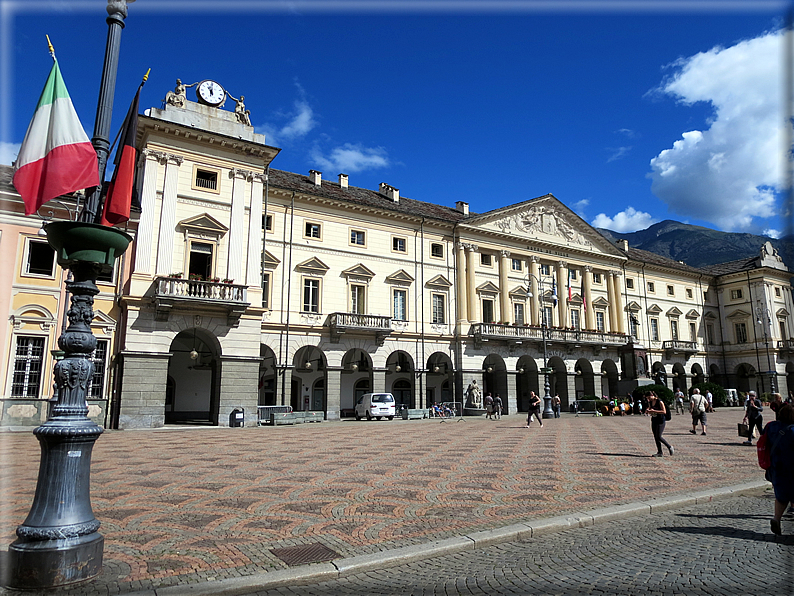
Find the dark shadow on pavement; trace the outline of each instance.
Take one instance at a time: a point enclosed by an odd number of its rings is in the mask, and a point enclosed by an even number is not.
[[[608,453],[588,452],[587,455],[594,455],[616,457],[626,457],[645,458],[650,456],[644,454],[618,453]]]
[[[699,534],[705,536],[719,536],[764,542],[774,542],[788,546],[794,546],[794,536],[790,535],[780,536],[776,536],[769,531],[764,533],[740,529],[733,527],[726,527],[717,526],[713,527],[660,527],[659,530],[684,534],[690,534],[694,535]]]

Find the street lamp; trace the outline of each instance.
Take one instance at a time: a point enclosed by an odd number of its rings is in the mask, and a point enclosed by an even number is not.
[[[766,355],[767,359],[767,373],[770,378],[770,392],[777,392],[775,379],[776,375],[775,370],[773,370],[772,365],[769,348],[769,344],[767,332],[767,326],[771,324],[771,320],[769,314],[769,310],[759,304],[756,309],[757,320],[756,320],[757,324],[761,326],[763,331]]]
[[[544,409],[542,415],[544,419],[554,417],[554,412],[551,406],[551,401],[549,375],[552,370],[548,367],[547,358],[547,330],[548,326],[541,300],[544,293],[544,282],[542,278],[528,272],[526,280],[527,294],[530,298],[534,296],[531,290],[531,279],[534,279],[538,284],[540,288],[538,299],[542,338],[543,354],[543,367],[541,370],[544,376]],[[552,298],[553,302],[557,300],[556,290],[553,290]]]

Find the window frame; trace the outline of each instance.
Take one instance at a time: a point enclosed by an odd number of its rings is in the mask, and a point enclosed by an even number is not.
[[[650,339],[653,341],[660,341],[659,326],[659,319],[655,317],[649,318],[650,334]]]
[[[223,171],[219,168],[198,164],[193,164],[193,169],[191,181],[191,189],[202,192],[206,192],[214,194],[220,194],[221,180],[222,178],[221,173]],[[200,171],[209,174],[214,174],[215,178],[215,188],[202,186],[198,184],[198,175]]]
[[[518,272],[523,272],[523,264],[521,260],[521,259],[512,258],[511,261],[511,271]]]
[[[745,321],[734,322],[734,333],[735,339],[737,344],[744,344],[748,343],[747,327]]]
[[[262,308],[270,311],[270,306],[272,299],[271,291],[272,291],[272,271],[264,271],[262,274]]]
[[[489,253],[481,252],[480,255],[480,264],[482,267],[493,268],[494,264],[494,260],[493,255]]]
[[[666,289],[668,297],[669,296],[675,296],[675,289],[674,285],[668,284],[667,285]]]
[[[498,322],[496,319],[496,307],[495,300],[490,297],[481,297],[481,303],[482,323],[494,323]],[[486,303],[490,311],[490,316],[486,318]]]
[[[687,300],[688,299],[693,299],[694,295],[693,289],[691,288],[686,288],[685,291]]]
[[[603,333],[606,332],[606,314],[604,310],[596,310],[595,315],[596,331]]]
[[[392,288],[392,319],[399,321],[408,321],[408,291],[403,288]],[[398,306],[397,301],[397,296],[402,294],[402,302],[401,306],[402,310],[402,318],[397,311]]]
[[[540,266],[540,275],[548,276],[551,275],[551,269],[549,264],[541,263]]]
[[[602,280],[602,275],[603,274],[594,272],[593,275],[593,283],[601,285],[603,283]]]
[[[349,286],[348,298],[349,298],[349,312],[352,314],[357,314],[362,315],[367,314],[367,287],[365,284],[351,283]],[[359,304],[360,300],[364,304]]]
[[[262,229],[268,232],[273,232],[273,214],[263,214],[262,217],[263,221],[262,222]]]
[[[646,289],[648,293],[655,293],[655,282],[651,281],[648,281],[647,284]]]
[[[634,279],[632,278],[626,278],[625,280],[626,288],[629,289],[633,290],[634,288]]]
[[[203,238],[188,238],[185,254],[185,261],[183,270],[186,279],[190,280],[190,263],[194,245],[205,245],[209,246],[211,250],[210,271],[201,281],[208,281],[216,276],[218,252],[218,244],[215,240]],[[197,255],[203,252],[196,250]]]
[[[442,243],[434,243],[430,242],[430,258],[439,259],[443,260],[445,255],[444,246]],[[434,254],[434,251],[438,252],[440,254]]]
[[[31,236],[27,236],[25,242],[21,275],[24,277],[31,277],[41,279],[55,279],[57,268],[56,254],[49,244],[46,239]],[[30,272],[31,245],[45,245],[52,253],[52,260],[51,269],[49,274]]]
[[[514,322],[518,325],[522,325],[526,324],[526,306],[525,302],[521,301],[513,301],[513,312]]]
[[[446,324],[446,295],[439,292],[431,292],[431,320],[432,324]],[[440,311],[440,318],[438,315],[438,311]]]
[[[10,384],[9,395],[11,399],[40,399],[43,386],[47,344],[49,339],[47,335],[35,334],[21,334],[14,335],[12,365],[9,371],[9,380]],[[30,352],[35,348],[30,340],[41,341],[40,353],[37,358]],[[20,340],[28,340],[27,355],[19,355]],[[16,388],[20,385],[17,381],[17,376],[21,372],[24,377],[21,385],[22,393],[16,393]],[[32,372],[37,375],[35,383],[30,382]],[[24,361],[23,370],[19,370],[18,363]],[[35,363],[38,363],[38,371],[32,371],[35,367]],[[35,394],[30,393],[31,388],[35,388]]]
[[[730,294],[731,300],[739,300],[743,299],[743,293],[742,288],[737,288],[739,289],[734,289],[730,290]]]
[[[323,241],[323,224],[312,220],[304,220],[303,238],[306,239],[316,241]],[[310,233],[315,227],[317,231],[317,235]]]
[[[404,237],[392,236],[392,252],[400,254],[407,254],[407,239]],[[402,244],[402,249],[395,245],[401,242]]]
[[[679,340],[680,332],[677,319],[670,319],[670,331],[671,339],[675,341]]]
[[[301,313],[310,314],[320,314],[322,311],[322,278],[313,276],[303,276],[301,286],[302,290],[301,305]],[[307,285],[315,283],[317,284],[314,293],[316,293],[316,305],[311,304],[311,297],[309,297],[309,302],[307,302]],[[310,307],[315,306],[314,310]]]
[[[366,231],[356,228],[350,228],[348,237],[349,245],[358,248],[367,248],[367,236]],[[358,240],[362,240],[359,242]]]
[[[94,365],[94,373],[91,380],[87,388],[86,399],[95,399],[93,400],[108,399],[105,395],[107,376],[107,366],[110,343],[110,338],[97,338],[96,347],[89,357]],[[100,395],[94,394],[95,387],[99,387]],[[97,357],[97,352],[101,352],[101,357]],[[104,347],[100,351],[100,346]]]
[[[576,330],[581,330],[581,311],[577,308],[571,308],[569,311],[571,327]]]

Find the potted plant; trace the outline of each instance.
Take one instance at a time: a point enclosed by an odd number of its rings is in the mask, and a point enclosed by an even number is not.
[[[167,277],[174,279],[181,279],[183,274],[182,272],[177,272],[179,273],[170,273]]]
[[[189,280],[194,281],[203,281],[203,276],[199,274],[195,273],[191,273],[190,275],[189,273]]]
[[[226,278],[221,281],[226,284],[232,284],[234,283],[234,279]]]

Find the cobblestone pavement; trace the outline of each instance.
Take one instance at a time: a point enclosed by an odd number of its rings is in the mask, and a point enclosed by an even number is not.
[[[457,595],[507,594],[529,595],[536,594],[573,596],[581,594],[634,595],[653,594],[699,596],[789,595],[794,593],[794,536],[773,537],[768,528],[773,504],[771,492],[759,496],[736,497],[652,515],[620,519],[591,527],[574,529],[522,541],[515,541],[389,569],[367,572],[332,581],[249,593],[249,596],[380,595],[444,596]],[[786,516],[783,522],[786,533],[794,531],[794,516]]]
[[[509,525],[527,520],[763,479],[753,448],[743,447],[735,432],[742,410],[725,408],[709,415],[709,436],[689,435],[689,416],[674,416],[664,436],[677,448],[674,457],[650,458],[655,448],[647,416],[602,417],[564,415],[526,430],[523,415],[504,416],[500,421],[468,418],[461,422],[417,421],[345,421],[272,428],[182,428],[145,431],[106,431],[95,444],[92,469],[92,505],[105,539],[104,571],[93,583],[62,591],[75,594],[111,594],[224,579],[290,568],[271,549],[319,543],[346,558]],[[6,550],[32,504],[39,458],[39,444],[31,433],[1,433],[0,456],[5,464],[0,471],[0,549]]]

